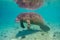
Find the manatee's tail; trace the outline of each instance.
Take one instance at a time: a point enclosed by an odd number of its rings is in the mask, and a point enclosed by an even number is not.
[[[46,25],[40,25],[40,28],[45,32],[47,32],[51,29]]]
[[[26,28],[25,27],[23,23],[23,20],[20,20],[20,24],[22,28]]]

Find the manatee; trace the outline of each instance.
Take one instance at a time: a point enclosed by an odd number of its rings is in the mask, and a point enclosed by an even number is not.
[[[15,1],[19,7],[30,9],[34,9],[38,8],[43,4],[43,0],[15,0]]]
[[[20,24],[22,28],[26,28],[25,27],[23,23],[27,23],[28,24],[27,28],[30,29],[30,24],[39,25],[42,31],[43,29],[44,32],[48,32],[50,29],[45,23],[40,15],[39,15],[35,13],[23,13],[19,14],[16,18],[16,22],[20,22]]]

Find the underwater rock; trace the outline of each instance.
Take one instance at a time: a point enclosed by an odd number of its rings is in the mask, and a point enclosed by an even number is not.
[[[44,33],[40,34],[43,35],[44,35]]]
[[[60,32],[54,32],[53,39],[54,40],[60,40]]]
[[[6,35],[6,33],[1,32],[0,36],[2,36]]]
[[[53,37],[57,36],[55,35],[54,33]]]
[[[7,36],[4,36],[5,39]]]
[[[34,40],[38,39],[36,38],[34,38]]]
[[[60,32],[54,32],[54,35],[52,36],[60,36]]]
[[[1,34],[0,36],[2,37],[4,35]]]
[[[31,9],[35,9],[39,7],[43,4],[43,0],[15,0],[15,1],[19,6],[19,7]]]

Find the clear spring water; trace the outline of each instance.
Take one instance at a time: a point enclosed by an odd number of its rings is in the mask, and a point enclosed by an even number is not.
[[[18,7],[18,6],[15,2],[14,0],[0,0],[0,40],[60,40],[60,35],[59,37],[60,33],[60,0],[44,0],[44,1],[43,5],[39,8],[35,10],[30,10]],[[34,33],[30,33],[28,36],[26,33],[22,32],[22,33],[26,34],[26,37],[22,39],[21,38],[22,34],[19,38],[15,38],[16,34],[18,34],[19,31],[21,31],[25,30],[26,32],[26,28],[24,29],[21,28],[19,24],[15,22],[16,16],[21,13],[24,12],[33,12],[37,13],[42,16],[48,26],[49,26],[51,30],[50,29],[49,33],[41,32],[36,32],[36,34],[34,30]],[[32,25],[31,28],[34,29],[38,29],[40,28],[36,25]],[[25,25],[26,25],[26,24],[25,23]],[[41,36],[41,34],[42,34],[42,35]]]

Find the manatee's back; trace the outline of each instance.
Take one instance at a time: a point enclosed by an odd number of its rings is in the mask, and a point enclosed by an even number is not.
[[[42,17],[39,15],[34,13],[30,13],[30,19],[32,24],[44,24]]]
[[[31,24],[44,24],[42,17],[40,15],[33,13],[23,13],[19,15],[18,15],[17,19],[18,18],[20,22],[21,19],[26,22],[26,20],[30,20],[31,22]]]

